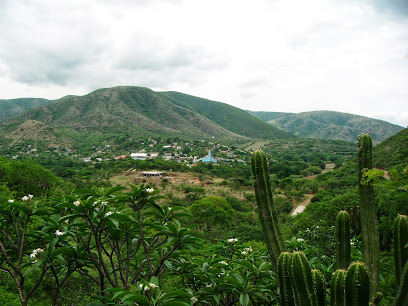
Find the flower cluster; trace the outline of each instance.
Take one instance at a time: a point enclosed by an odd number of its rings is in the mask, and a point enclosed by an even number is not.
[[[244,251],[241,252],[242,256],[243,254],[245,258],[248,254],[248,253],[253,252],[253,251],[252,247],[248,247],[250,248],[244,248]]]
[[[74,205],[78,207],[81,203],[79,202],[81,201],[76,200],[78,201],[74,201],[73,204]]]
[[[229,240],[228,238],[228,243],[230,243],[231,245],[235,245],[233,244],[239,240],[235,238],[230,238]]]
[[[304,239],[300,238],[297,238],[297,241],[300,242],[304,242]]]
[[[190,299],[193,305],[194,304],[198,302],[198,298],[194,296],[192,297],[190,298],[192,299]]]
[[[113,212],[109,211],[105,214],[105,217],[109,217],[108,216],[112,215],[112,213]]]
[[[28,201],[32,199],[34,197],[32,196],[34,195],[30,194],[27,196],[23,196],[22,199],[24,201]]]
[[[54,234],[56,234],[54,235],[58,237],[64,235],[65,233],[65,232],[58,230],[56,230]]]
[[[31,255],[30,253],[30,258],[40,258],[40,254],[44,252],[44,250],[40,248],[36,248],[38,249],[34,249],[32,253]]]
[[[147,188],[146,191],[149,195],[150,194],[154,192],[154,189],[152,188]]]

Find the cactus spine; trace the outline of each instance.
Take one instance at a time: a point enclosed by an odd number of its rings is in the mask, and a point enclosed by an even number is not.
[[[345,298],[345,281],[347,273],[347,271],[343,269],[339,269],[337,270],[336,270],[332,277],[331,284],[331,305],[334,306],[344,306],[346,301]]]
[[[353,262],[348,269],[345,283],[346,301],[346,305],[358,305],[360,306],[369,305],[370,295],[370,279],[366,265],[360,262]]]
[[[288,306],[295,305],[294,300],[294,293],[292,283],[291,284],[290,271],[292,253],[284,252],[279,256],[277,270],[278,268],[278,278],[280,290],[280,297],[282,306]]]
[[[364,250],[363,254],[365,262],[371,275],[371,296],[374,296],[378,290],[379,276],[379,256],[380,252],[379,241],[379,234],[377,222],[377,210],[374,198],[374,190],[371,181],[366,184],[361,184],[364,171],[372,169],[372,144],[371,137],[367,134],[362,134],[359,138],[358,165],[358,182],[360,201],[360,217],[361,231]]]
[[[336,221],[337,225],[336,230],[336,261],[337,269],[347,269],[350,263],[351,259],[350,236],[350,216],[347,211],[341,211],[337,214]]]
[[[406,247],[408,243],[408,216],[404,215],[399,215],[394,222],[394,254],[395,268],[395,272],[397,287],[399,286],[402,272],[406,263],[408,262],[408,247]]]
[[[254,186],[258,208],[258,211],[268,250],[274,269],[276,269],[277,264],[280,254],[286,250],[280,230],[278,222],[276,210],[274,205],[269,177],[268,165],[266,160],[266,156],[262,150],[257,150],[252,155],[251,162],[253,174],[255,178]]]
[[[314,291],[314,288],[312,272],[308,261],[306,257],[303,252],[294,252],[292,255],[290,268],[291,280],[294,289],[295,301],[295,305],[310,306],[319,305]]]
[[[325,283],[323,274],[318,270],[314,269],[312,271],[312,275],[314,291],[317,300],[317,304],[320,306],[320,305],[324,306],[326,304],[325,291]]]

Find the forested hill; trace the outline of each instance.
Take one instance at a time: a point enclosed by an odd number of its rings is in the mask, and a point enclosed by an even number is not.
[[[246,111],[227,104],[193,96],[177,92],[170,91],[168,92],[161,92],[160,95],[169,99],[175,104],[181,107],[189,109],[213,121],[228,130],[238,134],[252,138],[273,139],[289,139],[294,138],[293,135],[282,130],[269,125],[265,125],[262,121],[249,115]]]
[[[52,100],[37,98],[19,98],[17,99],[0,99],[0,122],[9,118],[16,116],[25,111],[36,107],[49,104],[55,102]]]
[[[122,86],[113,88],[100,89],[83,96],[68,96],[54,101],[50,104],[32,109],[1,123],[0,128],[0,137],[17,139],[18,137],[27,139],[27,135],[33,134],[29,127],[37,127],[39,121],[42,130],[55,135],[59,133],[66,138],[81,139],[83,135],[97,135],[101,140],[114,137],[130,135],[134,137],[189,137],[193,139],[238,140],[246,140],[250,138],[267,139],[295,138],[288,133],[271,126],[239,109],[224,104],[189,96],[194,101],[200,101],[205,104],[217,106],[216,113],[205,112],[206,105],[193,107],[184,101],[182,94],[173,95],[169,93],[157,93],[147,88]],[[28,122],[32,123],[22,129],[22,125]],[[46,137],[43,132],[40,138],[44,141]]]
[[[302,138],[313,138],[324,139],[343,140],[352,142],[356,141],[357,136],[363,133],[370,132],[374,144],[380,143],[403,129],[403,127],[395,125],[385,121],[352,114],[332,111],[317,111],[297,113],[260,112],[259,112],[247,111],[251,114],[272,125]]]
[[[383,168],[393,167],[397,166],[408,167],[408,128],[401,130],[400,132],[377,145],[373,149],[373,162],[375,166]]]

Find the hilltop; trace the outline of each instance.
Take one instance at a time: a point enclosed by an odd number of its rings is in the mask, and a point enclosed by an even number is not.
[[[0,122],[9,118],[16,116],[25,111],[36,107],[53,103],[53,100],[49,100],[40,98],[19,98],[17,99],[0,99]]]
[[[316,111],[297,113],[259,112],[253,112],[249,111],[249,113],[274,126],[302,138],[313,138],[324,139],[343,140],[352,142],[356,141],[357,136],[363,133],[370,132],[374,144],[380,143],[404,128],[385,121],[352,114],[332,111]]]

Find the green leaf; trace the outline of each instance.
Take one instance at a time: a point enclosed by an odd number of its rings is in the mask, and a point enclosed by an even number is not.
[[[243,306],[247,306],[249,302],[249,295],[245,293],[245,294],[243,293],[242,295],[241,293],[239,300],[241,305]]]

